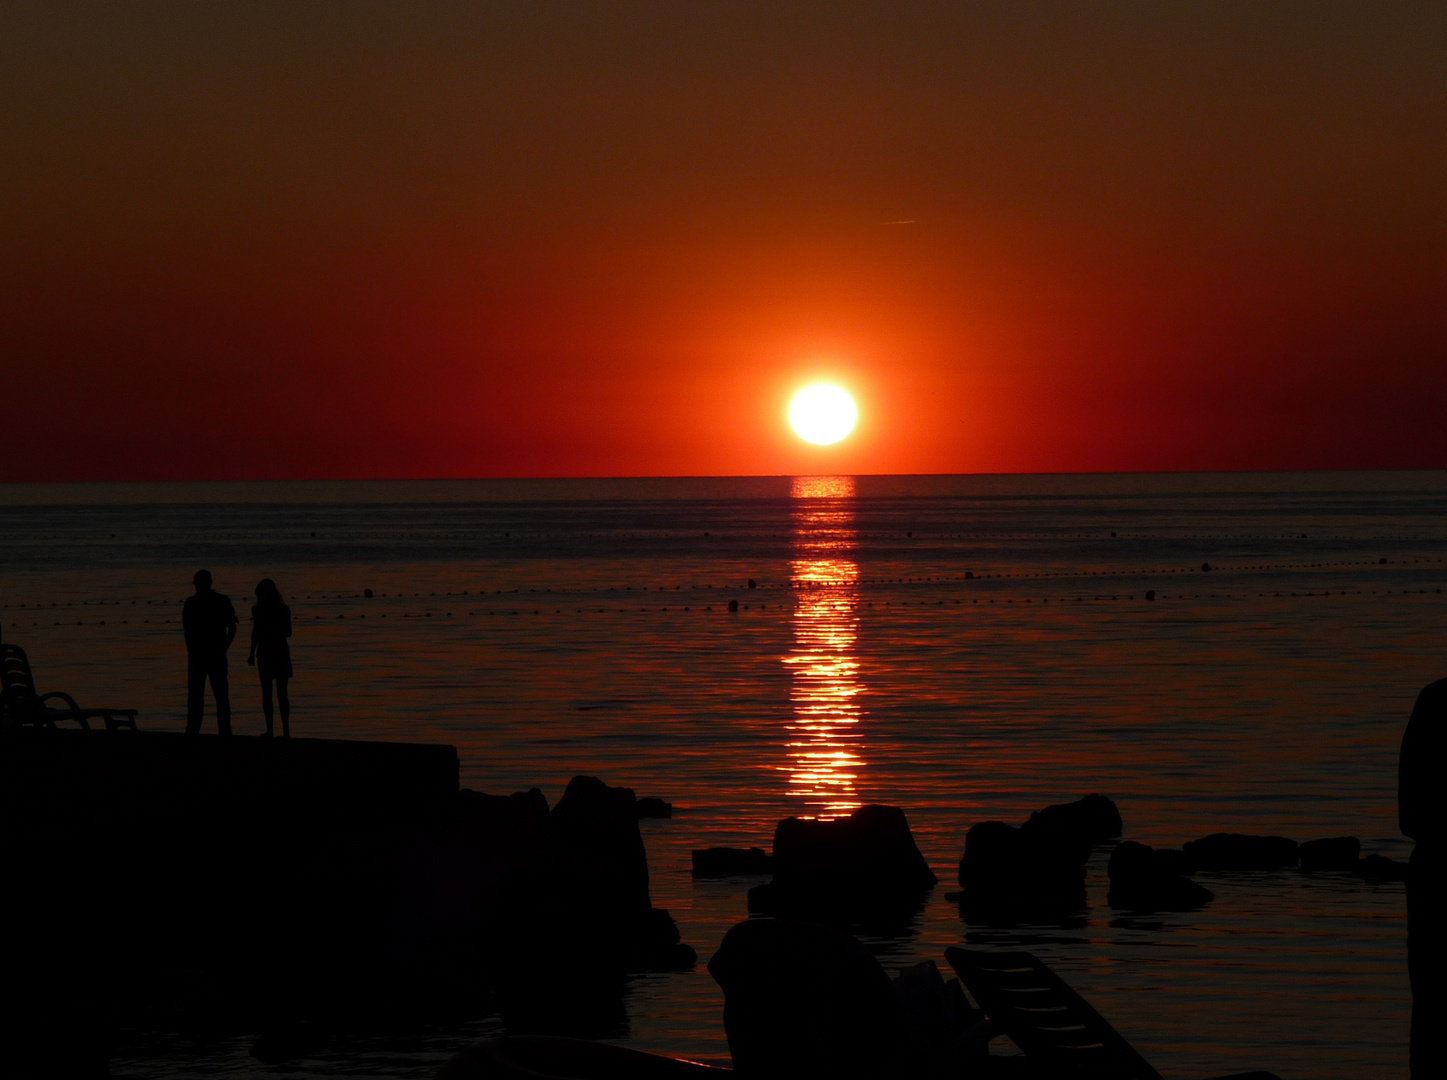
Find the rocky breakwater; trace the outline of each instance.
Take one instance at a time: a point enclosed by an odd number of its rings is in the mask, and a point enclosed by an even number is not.
[[[576,776],[552,809],[539,789],[499,797],[463,789],[437,828],[408,837],[393,870],[400,886],[391,894],[388,920],[391,954],[413,972],[424,972],[441,986],[455,986],[459,978],[484,989],[502,1006],[511,1030],[591,1036],[618,1035],[627,1025],[621,996],[626,973],[692,968],[697,952],[682,941],[672,916],[651,904],[647,858],[639,828],[640,802],[630,788],[612,787],[595,777]]]
[[[896,806],[867,805],[842,818],[827,820],[788,818],[777,823],[772,854],[773,880],[748,890],[748,910],[755,913],[842,920],[890,921],[910,918],[938,880],[917,847],[904,812]]]
[[[1299,842],[1283,836],[1218,832],[1184,844],[1182,848],[1154,848],[1130,841],[1121,842],[1112,852],[1108,869],[1110,884],[1108,900],[1112,907],[1141,911],[1186,911],[1200,907],[1215,897],[1213,893],[1187,876],[1198,873],[1258,873],[1288,871],[1299,866],[1303,873],[1349,873],[1372,880],[1404,880],[1406,865],[1379,855],[1360,856],[1360,839],[1348,836]]]
[[[1280,836],[1227,833],[1214,833],[1198,840],[1187,842],[1182,849],[1185,859],[1197,870],[1223,871],[1230,870],[1274,870],[1297,866],[1300,848],[1296,841]]]
[[[0,1071],[10,1075],[104,1076],[108,1032],[121,1023],[242,1032],[380,1025],[431,1011],[529,995],[511,988],[558,982],[564,968],[616,988],[627,971],[692,964],[694,957],[666,912],[652,908],[634,793],[580,776],[551,810],[539,790],[502,797],[458,790],[458,760],[453,747],[321,740],[274,740],[154,733],[19,730],[0,736],[0,812],[12,826],[0,833],[0,860],[11,883],[0,902],[7,927],[7,979],[0,1003]],[[601,1009],[616,1022],[623,1009],[615,994]],[[556,1007],[536,1023],[555,1023]]]
[[[1021,919],[1056,921],[1077,915],[1085,906],[1086,865],[1093,846],[1120,836],[1123,822],[1114,801],[1093,793],[1075,802],[1048,806],[1017,827],[1001,821],[978,822],[969,829],[958,872],[960,893],[950,895],[959,900],[966,920],[983,923],[1014,922]]]

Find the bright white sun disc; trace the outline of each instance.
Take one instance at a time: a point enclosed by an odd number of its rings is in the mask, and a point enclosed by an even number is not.
[[[805,388],[795,396],[789,410],[789,421],[796,433],[805,440],[820,445],[826,445],[838,442],[851,432],[857,420],[857,409],[851,397],[840,388],[827,384],[817,384]]]

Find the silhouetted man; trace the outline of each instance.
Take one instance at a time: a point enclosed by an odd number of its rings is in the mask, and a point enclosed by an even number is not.
[[[1447,938],[1442,921],[1447,917],[1447,872],[1447,769],[1447,678],[1430,684],[1420,692],[1402,741],[1399,768],[1399,822],[1401,831],[1416,842],[1410,860],[1407,888],[1408,912],[1408,962],[1413,1001],[1411,1028],[1411,1075],[1414,1079],[1447,1077],[1447,1057],[1440,1029],[1447,1003]]]
[[[182,619],[188,654],[188,699],[187,734],[199,734],[204,710],[205,684],[209,678],[215,699],[219,735],[231,735],[228,675],[226,653],[237,632],[237,616],[228,597],[213,590],[211,573],[203,568],[194,574],[195,594],[184,602]]]

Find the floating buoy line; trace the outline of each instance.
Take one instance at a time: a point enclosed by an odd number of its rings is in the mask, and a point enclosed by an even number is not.
[[[638,586],[599,585],[588,588],[519,587],[441,592],[359,590],[303,594],[292,599],[297,621],[484,618],[493,616],[619,614],[689,614],[714,612],[777,614],[795,612],[802,602],[789,597],[825,591],[840,610],[889,610],[930,607],[1001,606],[1126,602],[1281,600],[1354,596],[1411,597],[1441,596],[1442,588],[1434,584],[1378,589],[1290,588],[1219,590],[1147,588],[1141,580],[1194,574],[1198,580],[1244,585],[1241,575],[1368,568],[1397,572],[1418,568],[1443,568],[1444,558],[1380,558],[1337,561],[1223,564],[1147,569],[1063,569],[1024,571],[978,571],[901,577],[793,578],[777,582],[759,581]],[[182,600],[130,599],[0,603],[6,625],[33,628],[71,626],[178,626]],[[1004,594],[1003,582],[1046,581],[1066,585],[1105,578],[1132,578],[1131,587],[1112,591],[1065,588],[1063,596]],[[347,602],[348,610],[307,611],[307,604],[329,605]],[[871,595],[872,591],[904,586],[904,597]],[[627,592],[655,601],[617,606]],[[952,589],[950,596],[918,596],[944,588]],[[244,597],[236,606],[244,624],[247,615]],[[612,594],[606,603],[584,598]],[[451,605],[430,605],[428,600],[452,600]],[[698,592],[713,593],[717,599],[698,599]],[[552,596],[552,609],[539,600]],[[355,611],[352,600],[368,608]],[[502,607],[491,606],[506,597]]]

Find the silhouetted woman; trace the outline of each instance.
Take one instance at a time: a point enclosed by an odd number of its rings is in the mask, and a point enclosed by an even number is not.
[[[262,686],[262,704],[267,736],[273,736],[273,682],[280,711],[283,737],[289,737],[289,699],[287,685],[293,671],[288,641],[292,633],[291,612],[272,579],[262,579],[254,589],[258,601],[252,608],[252,630],[248,664],[257,666]]]

